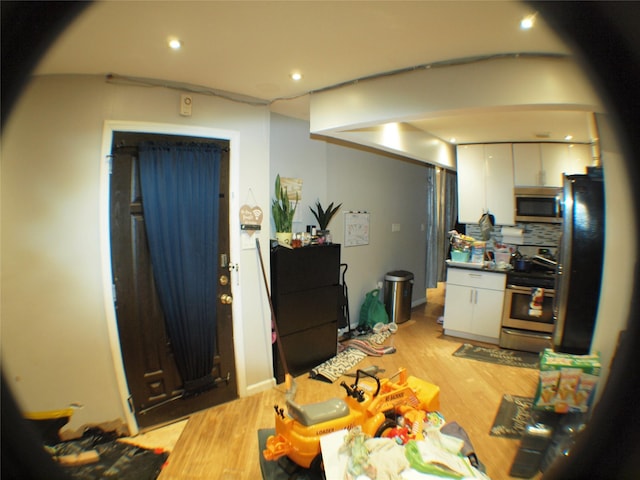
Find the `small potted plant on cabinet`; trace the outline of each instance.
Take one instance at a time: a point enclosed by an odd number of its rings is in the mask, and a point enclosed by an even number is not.
[[[323,209],[320,201],[316,201],[316,211],[311,207],[309,207],[312,213],[318,222],[319,227],[319,231],[317,231],[317,235],[322,238],[327,238],[330,232],[328,229],[328,225],[333,217],[338,211],[342,204],[338,204],[335,208],[333,202],[330,203],[326,209]]]
[[[292,227],[293,219],[298,203],[298,196],[296,191],[296,197],[294,205],[288,198],[287,188],[281,185],[280,175],[277,175],[275,185],[275,198],[272,203],[272,211],[276,232],[276,239],[281,242],[291,246],[292,234]]]

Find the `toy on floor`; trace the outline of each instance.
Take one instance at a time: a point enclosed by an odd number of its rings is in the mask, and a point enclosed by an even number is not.
[[[286,402],[286,414],[284,408],[275,405],[275,435],[268,437],[263,455],[266,460],[276,460],[285,456],[301,467],[322,470],[322,459],[320,443],[321,436],[344,429],[350,430],[359,425],[363,433],[372,437],[388,436],[398,425],[397,421],[399,416],[405,417],[413,411],[433,412],[439,410],[439,387],[413,376],[408,376],[405,368],[389,378],[381,379],[362,370],[357,371],[355,381],[351,386],[342,381],[341,386],[345,389],[346,395],[343,399],[334,398],[320,403],[301,405],[289,398]],[[419,414],[408,415],[418,422],[424,422],[425,417]],[[395,376],[399,377],[397,382],[391,381]],[[360,383],[362,378],[372,379],[364,382]]]

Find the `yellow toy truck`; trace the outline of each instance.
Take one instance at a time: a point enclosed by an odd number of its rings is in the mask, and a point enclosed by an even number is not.
[[[263,455],[266,460],[276,460],[285,456],[299,466],[317,471],[323,471],[320,437],[327,434],[344,429],[349,430],[356,426],[361,426],[363,432],[371,436],[386,436],[392,430],[398,427],[396,419],[398,415],[405,415],[410,411],[416,414],[412,417],[424,419],[424,412],[433,412],[439,410],[439,387],[418,378],[407,375],[406,369],[402,368],[393,376],[381,380],[377,377],[362,370],[357,370],[354,385],[341,384],[347,394],[344,399],[335,398],[314,404],[300,405],[292,400],[286,400],[287,412],[276,404],[275,408],[275,434],[267,439]],[[371,377],[375,383],[367,381],[360,385],[360,377]],[[391,380],[397,376],[397,383]]]

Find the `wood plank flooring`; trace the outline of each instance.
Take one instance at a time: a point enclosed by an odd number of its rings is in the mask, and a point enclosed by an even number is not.
[[[443,314],[444,287],[428,291],[426,304],[413,309],[411,319],[399,325],[398,332],[386,341],[396,347],[396,353],[378,357],[366,357],[358,367],[376,365],[385,369],[387,374],[394,373],[400,367],[407,367],[408,373],[438,385],[441,391],[440,396],[441,412],[447,421],[455,421],[465,429],[474,445],[479,459],[486,467],[487,473],[492,480],[509,479],[508,473],[519,446],[520,441],[490,436],[489,432],[503,394],[533,396],[537,382],[537,370],[497,365],[455,357],[451,354],[466,340],[445,336],[436,319]],[[257,480],[262,478],[259,465],[257,429],[273,427],[273,404],[284,404],[284,385],[279,385],[271,390],[224,404],[192,415],[168,460],[168,464],[159,476],[159,480],[183,479],[188,480]],[[296,378],[297,389],[296,400],[302,404],[343,396],[344,391],[339,385],[340,381],[330,384],[311,379],[305,374]]]

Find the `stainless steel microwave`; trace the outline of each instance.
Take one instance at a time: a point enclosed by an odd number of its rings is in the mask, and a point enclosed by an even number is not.
[[[562,189],[551,187],[517,187],[514,189],[515,197],[515,222],[562,223]]]

